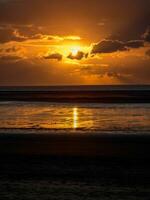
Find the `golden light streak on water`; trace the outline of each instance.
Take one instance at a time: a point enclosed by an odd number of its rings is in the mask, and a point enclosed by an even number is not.
[[[73,127],[74,129],[78,128],[78,109],[77,108],[73,108]]]

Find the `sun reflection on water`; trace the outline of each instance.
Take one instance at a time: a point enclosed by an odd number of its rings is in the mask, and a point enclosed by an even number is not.
[[[83,106],[83,104],[74,106],[72,105],[63,104],[43,103],[36,102],[32,103],[16,102],[2,102],[0,105],[0,132],[4,133],[3,132],[5,128],[8,132],[11,129],[17,130],[28,131],[32,130],[39,131],[44,131],[48,129],[48,131],[52,131],[59,130],[57,131],[66,130],[81,131],[85,132],[90,131],[91,134],[93,130],[94,131],[102,132],[107,131],[115,133],[118,131],[124,132],[131,131],[134,133],[139,132],[149,132],[150,128],[150,106],[145,104],[139,105],[135,104],[131,105],[127,105],[117,104],[113,105],[89,104]]]
[[[78,128],[78,109],[77,108],[73,108],[73,127],[74,129]]]

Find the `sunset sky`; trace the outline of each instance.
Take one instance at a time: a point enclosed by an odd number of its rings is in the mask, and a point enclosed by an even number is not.
[[[0,0],[0,85],[57,85],[106,84],[150,84],[150,0]]]

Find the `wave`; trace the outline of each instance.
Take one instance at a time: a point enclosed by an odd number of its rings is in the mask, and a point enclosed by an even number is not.
[[[43,128],[0,128],[0,135],[5,134],[51,134],[53,135],[58,134],[69,135],[73,133],[79,135],[150,135],[150,130],[148,129],[142,130],[126,130],[128,129],[120,130],[105,130],[91,129],[79,128],[75,130],[70,128],[65,128],[59,129],[55,128],[51,129]]]

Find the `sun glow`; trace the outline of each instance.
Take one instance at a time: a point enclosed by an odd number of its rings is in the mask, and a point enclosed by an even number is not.
[[[80,45],[81,44],[64,44],[60,46],[59,45],[58,49],[60,53],[67,57],[70,53],[72,56],[76,56],[77,55],[79,51],[85,51],[85,47]]]
[[[77,55],[80,50],[81,52],[81,47],[79,46],[74,46],[70,48],[70,52],[72,53],[72,56],[76,56]]]
[[[78,109],[77,108],[73,108],[73,127],[74,129],[78,128]]]

